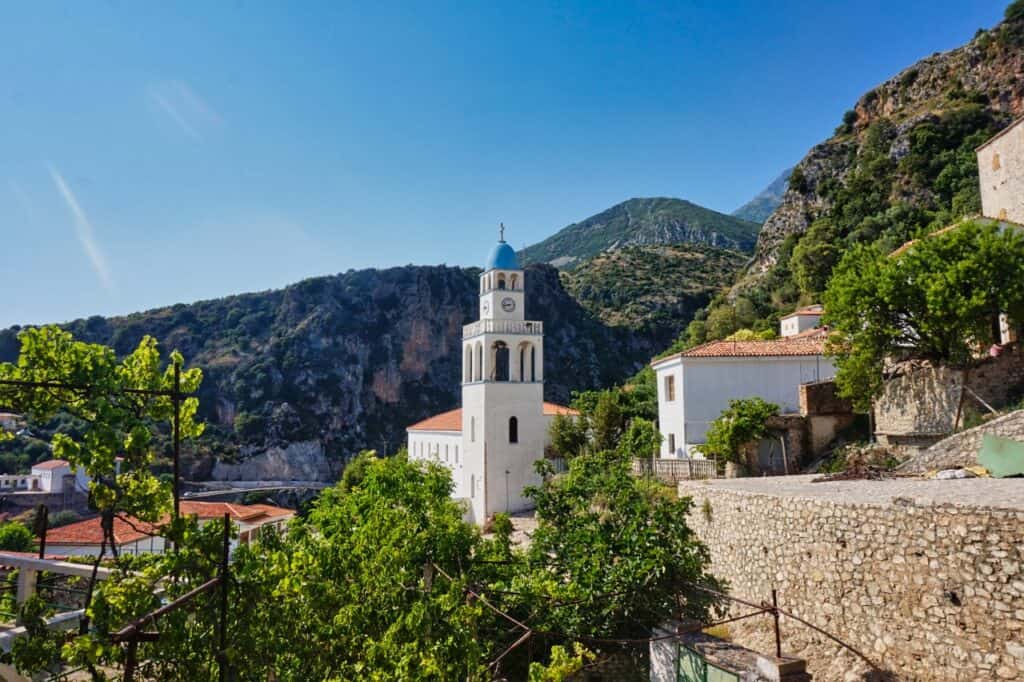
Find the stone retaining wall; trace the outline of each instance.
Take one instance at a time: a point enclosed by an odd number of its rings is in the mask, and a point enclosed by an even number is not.
[[[986,411],[977,401],[976,396],[998,409],[1017,397],[1024,385],[1024,356],[1019,345],[1005,347],[999,356],[986,359],[967,371],[923,364],[905,368],[903,373],[886,381],[883,392],[875,402],[874,409],[876,432],[882,442],[891,445],[929,445],[955,431],[962,422],[965,410]],[[965,374],[968,391],[963,391]]]
[[[868,504],[755,493],[693,482],[679,484],[680,495],[692,496],[694,505],[688,521],[710,549],[713,574],[730,582],[732,595],[754,601],[768,600],[772,589],[778,589],[779,605],[834,634],[870,657],[882,669],[900,679],[942,680],[1024,679],[1024,575],[1020,572],[1024,550],[1024,511],[965,507],[897,499],[893,503]],[[783,618],[783,650],[806,659],[816,680],[859,680],[871,667],[818,634]],[[771,647],[771,625],[765,617],[730,623],[730,632],[738,644],[763,651]]]
[[[1024,410],[1019,410],[1002,416],[978,426],[940,441],[909,460],[900,467],[901,472],[922,473],[928,471],[977,465],[977,456],[985,433],[1021,441],[1024,441]]]

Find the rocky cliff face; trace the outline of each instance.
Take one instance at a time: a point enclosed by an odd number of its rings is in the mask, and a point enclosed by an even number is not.
[[[189,456],[186,476],[195,479],[331,479],[337,476],[345,460],[364,447],[393,452],[405,442],[405,426],[432,414],[457,406],[459,399],[461,329],[477,316],[477,269],[408,266],[383,270],[350,271],[340,275],[310,279],[281,290],[181,305],[115,318],[94,317],[67,325],[79,339],[111,345],[121,354],[133,348],[145,333],[158,338],[166,349],[179,348],[190,363],[203,367],[205,376],[200,395],[201,418],[209,424],[208,433],[184,449]],[[587,312],[562,288],[557,270],[549,266],[530,266],[526,274],[528,318],[545,321],[546,399],[566,403],[572,390],[594,388],[622,381],[661,349],[654,338],[604,324]],[[17,353],[16,328],[0,332],[0,361],[13,360]]]
[[[764,224],[760,232],[751,273],[754,277],[769,270],[777,261],[780,247],[787,236],[803,234],[814,220],[828,213],[832,207],[830,197],[836,187],[845,185],[850,171],[863,151],[867,132],[880,123],[892,124],[886,140],[891,160],[898,162],[907,155],[913,145],[923,143],[916,131],[923,126],[937,121],[954,107],[969,103],[982,107],[999,128],[1024,112],[1024,16],[1010,19],[990,31],[980,31],[972,41],[961,48],[927,57],[862,96],[832,138],[814,147],[794,170],[793,177],[781,203]],[[899,182],[892,187],[889,201],[928,207],[930,189]]]

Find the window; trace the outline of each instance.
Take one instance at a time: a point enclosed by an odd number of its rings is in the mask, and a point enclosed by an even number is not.
[[[504,274],[498,274],[498,290],[506,290],[506,282]]]
[[[471,417],[470,430],[470,432],[471,442],[475,442],[475,417]]]
[[[509,443],[518,443],[518,422],[517,418],[513,416],[509,420]]]
[[[454,448],[454,459],[456,464],[458,464],[459,460],[459,447],[457,444]]]
[[[445,462],[449,462],[449,447],[447,443],[445,446],[445,452],[444,456]]]
[[[475,492],[476,488],[475,483],[475,474],[471,474],[470,489],[471,497],[475,497]]]
[[[665,376],[664,385],[665,401],[671,402],[675,400],[675,378],[673,375]]]
[[[669,454],[675,454],[676,450],[675,439],[675,434],[671,433],[668,436],[668,450]]]

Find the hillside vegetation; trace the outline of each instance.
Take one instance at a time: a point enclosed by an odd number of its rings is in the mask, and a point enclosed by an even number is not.
[[[549,263],[560,268],[573,268],[583,261],[607,250],[635,245],[668,245],[690,243],[746,251],[753,250],[759,229],[758,224],[713,211],[684,200],[669,198],[635,198],[621,203],[583,221],[567,226],[551,237],[524,249],[519,255],[522,263]]]
[[[981,212],[975,148],[1024,112],[1024,3],[1018,1],[1007,9],[1005,22],[990,30],[981,30],[966,46],[923,59],[862,96],[841,121],[832,137],[813,148],[793,169],[782,203],[765,223],[759,235],[754,262],[730,294],[717,300],[697,318],[719,321],[736,316],[737,307],[753,311],[763,326],[771,326],[779,314],[818,300],[842,255],[856,244],[877,244],[880,249],[891,249],[912,238],[949,225],[960,218]],[[730,324],[716,324],[719,335],[731,333]],[[701,333],[692,333],[687,341],[701,341]]]
[[[717,294],[730,285],[749,257],[737,252],[705,246],[673,245],[669,246],[632,246],[602,253],[571,271],[563,271],[561,277],[566,290],[585,308],[607,324],[648,330],[656,334],[667,328],[676,332]]]

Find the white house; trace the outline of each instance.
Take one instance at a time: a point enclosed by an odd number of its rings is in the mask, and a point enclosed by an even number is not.
[[[436,415],[407,428],[409,459],[441,461],[451,469],[454,486],[453,497],[466,501],[468,519],[482,525],[493,513],[529,510],[531,502],[522,494],[526,486],[540,484],[533,463],[544,457],[550,423],[556,414],[576,414],[568,408],[543,402],[543,322],[525,320],[524,272],[519,266],[515,251],[501,237],[489,257],[479,285],[479,320],[464,326],[462,350],[462,408]]]
[[[202,522],[220,519],[227,513],[232,521],[238,527],[239,537],[231,541],[231,550],[257,540],[262,532],[270,528],[283,532],[287,523],[295,514],[293,510],[262,504],[250,505],[180,500],[180,511],[183,516],[194,515]],[[49,530],[47,534],[47,552],[57,556],[93,556],[97,554],[104,537],[99,516]],[[141,553],[162,552],[165,548],[164,540],[159,534],[159,525],[132,519],[114,518],[114,535],[119,553],[137,554]]]
[[[823,353],[827,329],[811,328],[777,340],[759,341],[713,341],[652,362],[657,378],[659,413],[659,429],[663,437],[660,457],[701,457],[694,447],[704,443],[708,427],[728,406],[729,400],[756,397],[779,405],[783,413],[799,411],[799,386],[804,383],[821,381],[835,377],[835,366]]]
[[[812,305],[797,310],[787,315],[780,318],[780,335],[784,338],[794,337],[808,330],[819,327],[824,313],[824,308],[820,305]]]

